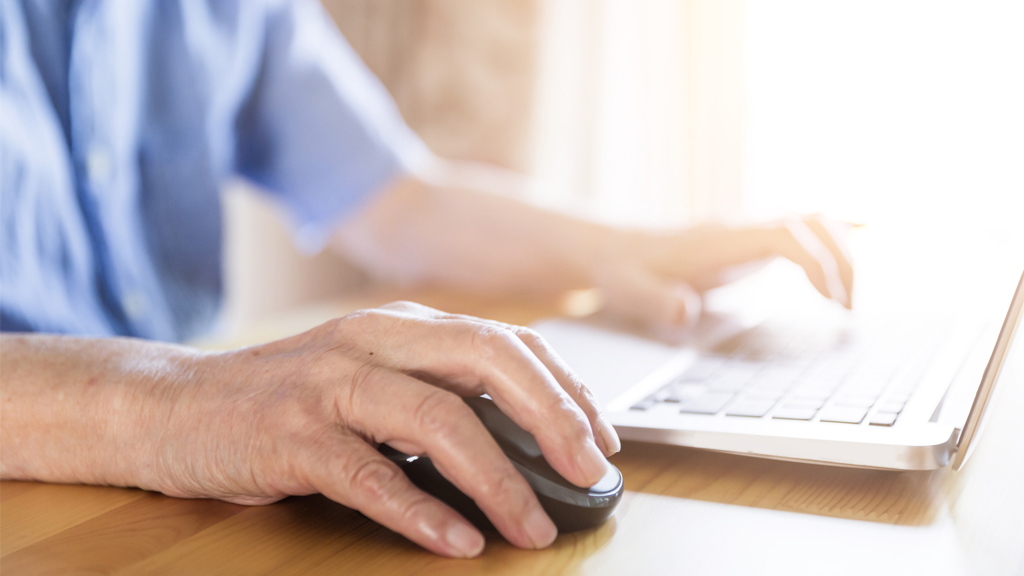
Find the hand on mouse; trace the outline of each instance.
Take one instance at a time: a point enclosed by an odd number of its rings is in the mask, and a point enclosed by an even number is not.
[[[321,493],[359,511],[436,553],[459,557],[476,556],[484,547],[483,535],[451,509],[413,486],[399,469],[375,450],[381,442],[407,453],[429,455],[442,474],[473,499],[508,540],[521,548],[542,548],[552,543],[557,532],[530,488],[460,396],[489,394],[504,412],[535,436],[550,464],[568,480],[583,487],[596,483],[607,471],[606,456],[619,450],[619,440],[588,392],[538,335],[530,330],[400,302],[338,318],[300,335],[259,346],[215,354],[129,339],[90,340],[50,336],[5,336],[3,478],[138,486],[181,497],[211,497],[244,504],[267,504],[291,495]]]

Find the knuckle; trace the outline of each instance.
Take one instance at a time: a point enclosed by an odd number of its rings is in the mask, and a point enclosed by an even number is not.
[[[591,395],[589,390],[583,382],[574,372],[569,371],[566,373],[566,377],[568,384],[568,388],[567,392],[574,396],[590,397]]]
[[[373,309],[365,309],[352,312],[342,317],[331,320],[323,325],[324,331],[323,335],[327,341],[340,343],[351,342],[354,335],[364,334],[380,320],[379,316]]]
[[[581,447],[594,441],[594,432],[590,425],[589,421],[576,418],[570,429],[571,431],[569,435],[570,441],[575,445]]]
[[[571,390],[574,396],[596,406],[596,399],[591,391],[575,373],[569,372],[567,376]]]
[[[547,417],[567,424],[562,429],[562,435],[574,443],[581,443],[590,438],[591,434],[589,423],[581,412],[581,408],[577,406],[575,402],[562,393],[553,396],[547,407]]]
[[[354,464],[351,471],[350,485],[353,490],[375,500],[383,500],[394,489],[396,481],[400,480],[400,470],[394,465],[382,458],[366,458]]]
[[[361,363],[353,369],[350,381],[353,391],[365,388],[371,385],[375,380],[380,369],[377,365],[368,363]]]
[[[435,512],[435,505],[431,499],[421,492],[416,496],[407,501],[403,507],[401,513],[405,525],[412,525],[421,524],[424,519],[428,519],[433,517]]]
[[[309,333],[315,342],[327,342],[344,341],[343,335],[350,317],[357,312],[343,317],[334,318],[323,323],[312,329]]]
[[[349,324],[355,324],[363,322],[372,316],[374,311],[371,309],[360,309],[362,310],[357,310],[343,316],[332,321],[339,328]]]
[[[546,340],[538,333],[534,330],[526,327],[516,327],[515,332],[521,340],[529,346],[535,346],[544,348],[548,347]]]
[[[505,469],[497,473],[489,475],[481,480],[478,486],[480,498],[492,502],[510,502],[515,500],[509,496],[518,493],[521,488],[521,481],[518,473],[510,466]]]
[[[338,404],[346,403],[338,407],[340,413],[347,414],[357,414],[360,412],[358,404],[360,398],[366,395],[367,389],[372,387],[376,380],[381,369],[376,365],[369,363],[360,363],[352,369],[348,388],[347,395],[342,395],[338,400]]]
[[[382,309],[398,311],[413,311],[422,308],[422,306],[413,302],[405,300],[397,300],[379,307]]]
[[[514,346],[513,339],[519,339],[509,330],[502,327],[491,325],[477,325],[472,327],[472,347],[478,356],[486,359],[494,357],[503,353],[513,346]]]
[[[352,312],[339,319],[338,327],[346,330],[342,334],[347,333],[349,329],[361,331],[380,327],[382,323],[401,317],[397,310],[382,306],[383,307],[363,309]]]
[[[456,430],[461,422],[471,415],[471,409],[457,396],[447,391],[434,388],[418,403],[413,419],[415,425],[421,432],[435,437],[450,435]]]

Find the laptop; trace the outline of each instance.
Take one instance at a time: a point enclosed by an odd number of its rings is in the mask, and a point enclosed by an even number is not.
[[[706,314],[688,345],[666,345],[644,337],[582,321],[555,319],[533,325],[594,392],[622,439],[692,447],[776,459],[876,469],[929,470],[950,465],[959,470],[975,446],[1024,307],[1024,277],[1022,273],[1005,316],[997,314],[987,322],[976,319],[957,320],[944,313],[902,317],[889,314],[870,320],[829,319],[819,313],[803,319],[787,313],[742,320],[726,315]]]

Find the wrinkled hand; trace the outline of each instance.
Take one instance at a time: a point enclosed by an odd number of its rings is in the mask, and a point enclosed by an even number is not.
[[[701,292],[736,279],[777,257],[783,257],[801,266],[812,284],[822,295],[848,308],[852,307],[853,269],[845,238],[848,226],[820,216],[811,216],[752,226],[732,227],[721,225],[704,225],[678,232],[665,234],[639,233],[631,235],[623,250],[600,265],[595,275],[595,283],[604,295],[606,309],[618,317],[656,328],[685,326],[695,321],[701,310]]]
[[[570,482],[589,487],[606,474],[606,456],[620,449],[614,429],[600,416],[592,395],[538,335],[528,329],[442,312],[402,301],[378,309],[359,311],[296,336],[261,346],[203,356],[190,384],[174,394],[174,407],[159,440],[156,488],[171,495],[218,498],[244,504],[266,504],[290,495],[320,493],[357,510],[436,553],[461,557],[478,555],[485,544],[480,532],[450,508],[413,486],[399,469],[374,449],[382,442],[409,454],[429,454],[442,474],[472,498],[509,542],[521,548],[545,548],[557,534],[530,488],[460,396],[489,394],[504,412],[535,436],[548,462]]]

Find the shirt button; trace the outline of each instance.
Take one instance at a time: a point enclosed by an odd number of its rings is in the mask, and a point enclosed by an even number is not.
[[[101,184],[108,182],[112,174],[112,161],[110,155],[104,147],[97,145],[93,145],[89,150],[86,159],[86,167],[89,179],[94,183]]]
[[[143,292],[132,290],[125,293],[121,299],[121,305],[127,317],[131,320],[136,321],[145,316],[148,311],[148,300]]]

